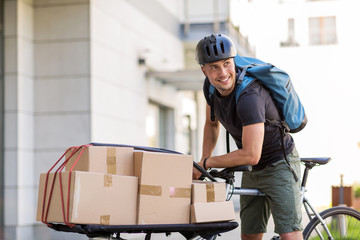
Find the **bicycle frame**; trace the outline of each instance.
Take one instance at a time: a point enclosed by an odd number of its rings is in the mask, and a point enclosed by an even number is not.
[[[247,189],[235,187],[232,191],[231,189],[231,195],[239,195],[256,196],[264,196],[266,195],[259,190],[257,189]],[[231,186],[228,184],[227,183],[226,196],[229,196],[230,192],[230,190]]]
[[[305,196],[306,188],[306,184],[309,172],[313,167],[317,165],[317,164],[312,162],[309,162],[305,163],[305,168],[301,185],[300,194],[301,194],[300,199],[302,200],[300,200],[310,221],[315,217],[317,217],[321,223],[321,224],[325,230],[328,236],[330,236],[329,239],[333,239],[333,238],[328,227],[318,211],[315,208],[309,201]],[[227,183],[226,186],[226,196],[230,196],[229,200],[233,195],[237,195],[241,196],[243,195],[250,196],[254,196],[265,197],[266,195],[259,190],[257,189],[248,189],[239,187],[235,187],[234,188],[232,184]],[[320,237],[321,235],[317,229],[316,228],[316,232],[317,232]],[[233,179],[232,181],[229,182],[233,182]],[[329,158],[328,161],[330,160]]]

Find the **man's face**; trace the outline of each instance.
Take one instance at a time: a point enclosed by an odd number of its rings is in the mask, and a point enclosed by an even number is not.
[[[235,70],[234,62],[233,58],[230,58],[218,61],[204,64],[201,68],[205,76],[209,79],[210,83],[214,86],[223,97],[227,96],[233,91],[235,84],[236,73]]]

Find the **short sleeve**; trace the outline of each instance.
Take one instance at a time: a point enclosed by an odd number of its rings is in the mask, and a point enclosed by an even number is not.
[[[242,94],[241,95],[237,104],[237,113],[241,121],[243,127],[244,126],[250,125],[256,123],[265,122],[265,117],[266,103],[264,99],[259,91],[258,92],[259,88],[254,88],[247,90]]]

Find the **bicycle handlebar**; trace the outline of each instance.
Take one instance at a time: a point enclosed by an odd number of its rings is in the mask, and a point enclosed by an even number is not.
[[[211,171],[210,172],[210,173],[213,177],[218,178],[224,179],[228,184],[233,184],[235,180],[235,174],[233,174],[237,171],[251,171],[252,169],[252,167],[248,165],[244,165],[242,166],[233,167],[229,168],[226,168],[220,171],[219,171],[215,169]]]
[[[248,165],[243,165],[234,167],[226,168],[227,171],[237,172],[238,171],[252,171],[252,166]]]
[[[200,179],[202,179],[206,177],[210,179],[211,181],[216,182],[216,179],[214,178],[220,178],[225,180],[228,182],[233,181],[234,179],[234,172],[241,171],[252,171],[252,166],[248,165],[243,165],[234,167],[226,168],[220,171],[216,170],[217,169],[212,170],[209,172],[205,170],[201,167],[195,162],[193,162],[193,166],[199,171],[202,173]]]
[[[215,178],[211,175],[206,170],[201,167],[200,167],[194,160],[193,165],[196,169],[202,173],[201,177],[200,178],[200,179],[206,177],[208,177],[211,181],[216,182],[217,182]]]

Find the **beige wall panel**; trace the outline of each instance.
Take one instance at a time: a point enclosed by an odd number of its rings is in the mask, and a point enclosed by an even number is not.
[[[72,42],[56,42],[50,43],[36,44],[35,49],[36,52],[35,57],[35,73],[36,77],[55,76],[68,76],[89,75],[89,56],[89,45],[88,41],[74,41]]]
[[[54,114],[38,114],[36,118],[37,120],[35,124],[37,138],[36,136],[35,145],[41,149],[46,149],[51,150],[61,148],[65,148],[70,146],[86,144],[90,138],[90,121],[88,111],[83,113],[69,114],[58,115]]]
[[[16,226],[18,222],[18,216],[19,210],[18,201],[18,189],[16,188],[5,188],[4,191],[4,206],[5,204],[4,211],[4,217],[5,225],[8,226]]]
[[[89,4],[73,5],[65,5],[42,5],[36,8],[35,22],[34,33],[35,40],[39,42],[67,40],[72,39],[88,39],[90,30],[89,29]]]
[[[17,69],[18,65],[17,61],[18,61],[17,57],[18,51],[17,42],[18,40],[17,39],[13,37],[10,37],[6,38],[5,36],[4,43],[5,48],[4,53],[4,68],[5,74],[7,77],[10,73],[11,74],[13,75],[17,73]]]
[[[69,113],[73,112],[75,113],[77,112],[90,111],[90,99],[89,78],[84,78],[68,77],[70,78],[39,79],[35,80],[35,84],[36,92],[35,97],[36,113],[42,113],[46,112],[51,113],[67,112]]]

